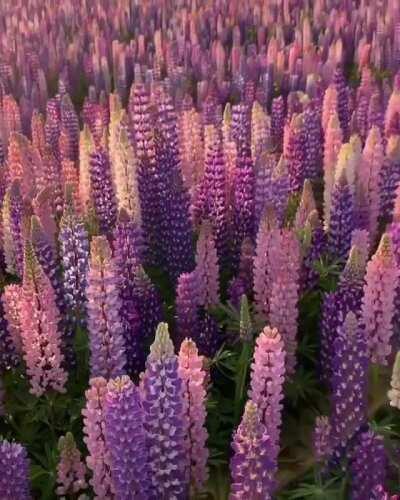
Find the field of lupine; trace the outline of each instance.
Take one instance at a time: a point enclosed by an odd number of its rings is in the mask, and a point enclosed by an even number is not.
[[[400,284],[400,1],[390,0],[0,0],[0,500],[54,499],[147,500],[295,500],[398,500],[400,496],[400,351]]]

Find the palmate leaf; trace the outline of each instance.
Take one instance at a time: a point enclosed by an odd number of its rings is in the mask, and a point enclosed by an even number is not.
[[[292,500],[306,499],[313,500],[346,500],[346,478],[339,478],[335,477],[326,481],[324,484],[318,484],[318,482],[302,483],[297,487],[278,497],[279,499]]]

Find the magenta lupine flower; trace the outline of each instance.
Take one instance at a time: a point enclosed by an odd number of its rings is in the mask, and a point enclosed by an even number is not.
[[[48,278],[39,264],[29,243],[27,243],[25,253],[23,288],[20,306],[21,314],[21,327],[23,354],[31,386],[30,392],[37,396],[41,396],[47,390],[51,388],[59,392],[65,392],[65,386],[67,379],[67,374],[62,366],[64,359],[61,350],[61,335],[59,329],[60,316],[56,304],[54,291]]]
[[[334,341],[333,348],[331,391],[331,411],[330,422],[332,429],[332,440],[335,447],[345,447],[352,438],[367,421],[367,402],[369,361],[366,341],[363,329],[354,313],[350,311],[346,316],[343,324],[338,327],[337,336]]]
[[[362,308],[362,315],[371,361],[375,363],[386,365],[391,351],[391,338],[393,334],[394,302],[395,291],[398,284],[399,275],[399,271],[396,264],[392,247],[390,235],[386,233],[382,236],[380,244],[376,252],[367,265]]]
[[[108,154],[104,149],[99,148],[90,155],[90,187],[92,200],[96,216],[99,222],[100,228],[103,233],[110,233],[115,224],[117,216],[117,207],[115,194],[111,175],[110,164]]]
[[[199,305],[203,306],[207,308],[217,306],[220,300],[219,295],[219,268],[217,252],[211,226],[208,221],[204,221],[200,229],[200,234],[197,242],[196,265],[196,270],[199,288],[198,292],[199,298]]]
[[[26,450],[24,447],[17,443],[13,443],[4,440],[0,442],[0,498],[3,500],[31,500],[29,480],[29,461]]]
[[[87,468],[81,458],[81,454],[76,444],[73,434],[69,432],[64,436],[60,437],[58,444],[58,448],[60,455],[59,461],[57,467],[57,480],[58,486],[56,490],[57,495],[63,497],[63,496],[74,495],[87,488],[86,476],[87,472]]]
[[[355,440],[350,457],[351,489],[351,498],[355,500],[364,500],[370,497],[372,491],[378,486],[385,483],[387,462],[383,437],[376,434],[371,430],[367,430],[360,433]]]
[[[143,419],[143,409],[141,405],[139,392],[128,376],[124,375],[108,382],[104,406],[106,447],[109,455],[112,480],[113,482],[116,500],[138,500],[150,498],[150,471]]]
[[[111,256],[111,249],[105,236],[94,237],[91,243],[91,253],[88,277],[87,295],[88,327],[91,354],[90,359],[91,377],[103,376],[107,379],[115,377],[124,373],[126,362],[124,347],[123,329],[120,318],[121,302],[119,294],[119,279],[118,270],[114,261]]]
[[[359,317],[362,303],[363,291],[365,268],[366,262],[363,254],[357,246],[353,246],[351,250],[345,267],[340,278],[338,289],[325,295],[322,306],[321,327],[321,338],[320,361],[321,378],[329,385],[332,379],[333,344],[338,334],[338,329],[343,323],[347,315],[350,311],[354,313]]]
[[[380,205],[380,174],[384,159],[384,155],[380,131],[377,127],[373,127],[368,134],[365,146],[363,151],[362,160],[358,177],[358,191],[362,195],[362,199],[358,193],[358,202],[361,203],[359,210],[363,211],[364,205],[368,211],[368,224],[367,228],[371,236],[371,240],[375,240],[378,227],[378,220]]]
[[[85,391],[86,401],[86,406],[82,411],[84,440],[89,453],[86,459],[87,466],[92,471],[92,477],[89,482],[93,489],[96,499],[103,500],[114,498],[114,487],[111,474],[111,455],[106,445],[105,430],[105,400],[107,392],[107,382],[103,377],[94,378],[89,381],[89,389]]]
[[[178,372],[178,359],[174,352],[173,345],[168,332],[168,326],[164,323],[160,323],[146,363],[146,369],[141,384],[142,402],[144,413],[144,424],[146,432],[148,446],[151,483],[156,495],[162,498],[175,498],[182,500],[188,498],[189,458],[187,453],[188,445],[188,419],[186,402],[182,380]]]
[[[276,456],[274,456],[274,446],[271,441],[267,428],[264,424],[257,405],[252,401],[247,402],[242,420],[233,437],[232,447],[234,452],[230,465],[232,479],[229,500],[239,500],[246,498],[257,500],[270,500],[275,489],[275,476],[277,468]]]
[[[201,491],[208,478],[208,470],[207,466],[208,454],[208,450],[206,446],[208,435],[205,425],[206,415],[206,392],[205,388],[206,380],[206,373],[203,367],[204,361],[202,356],[199,356],[195,342],[189,339],[185,339],[181,345],[178,357],[179,367],[179,374],[183,382],[184,396],[186,400],[187,412],[189,420],[189,431],[188,431],[190,470],[190,484],[193,491]]]
[[[271,456],[277,456],[279,449],[281,418],[283,394],[283,386],[285,375],[285,351],[282,337],[276,328],[271,328],[267,325],[257,338],[254,354],[254,360],[251,367],[251,377],[249,393],[249,397],[257,406],[259,410],[262,422],[265,424],[270,441],[270,445],[273,450]]]

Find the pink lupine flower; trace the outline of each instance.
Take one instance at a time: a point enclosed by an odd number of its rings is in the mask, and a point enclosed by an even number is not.
[[[87,294],[88,326],[90,345],[90,364],[92,377],[104,376],[108,379],[123,375],[126,362],[126,356],[124,348],[124,342],[123,329],[120,316],[121,304],[121,298],[119,294],[119,278],[116,264],[111,255],[111,249],[105,236],[94,237],[91,243],[91,255],[88,276]]]
[[[299,206],[297,210],[294,225],[295,229],[302,229],[304,226],[308,217],[312,211],[316,209],[316,204],[313,192],[311,181],[307,178],[304,183],[303,189]]]
[[[182,342],[178,358],[179,366],[179,374],[183,382],[183,388],[187,406],[187,413],[189,417],[189,432],[190,478],[191,485],[195,491],[201,491],[208,477],[207,461],[208,457],[208,450],[206,446],[208,435],[205,425],[206,413],[205,402],[206,404],[206,392],[205,387],[206,373],[203,367],[203,356],[199,356],[196,345],[191,339],[186,339]]]
[[[60,437],[58,444],[58,448],[60,453],[60,457],[57,469],[57,481],[59,485],[57,488],[56,492],[58,496],[73,495],[87,488],[87,485],[85,477],[88,472],[84,463],[81,459],[81,454],[76,445],[74,437],[69,431],[65,436]]]
[[[26,246],[25,255],[22,296],[20,305],[21,311],[21,327],[23,354],[31,384],[31,393],[40,396],[50,388],[60,392],[65,392],[65,386],[67,379],[67,374],[62,366],[64,360],[61,350],[61,335],[59,329],[60,316],[56,304],[54,291],[49,280],[38,263],[29,242]]]
[[[388,397],[390,402],[390,405],[399,409],[400,411],[400,350],[396,356],[395,362],[393,368],[391,380],[391,388],[388,393]]]
[[[391,351],[391,339],[393,332],[393,318],[395,310],[394,305],[395,290],[399,279],[399,271],[396,264],[392,247],[392,243],[389,234],[385,233],[382,237],[380,244],[376,252],[367,265],[362,308],[362,319],[365,326],[365,330],[370,357],[372,362],[380,364],[386,365]]]
[[[268,434],[271,440],[271,444],[277,454],[279,447],[279,438],[280,434],[283,393],[282,387],[284,382],[285,372],[285,352],[282,337],[276,328],[271,328],[267,325],[256,340],[256,345],[254,353],[254,359],[251,369],[251,378],[249,394],[249,398],[258,406],[262,420],[267,428]]]
[[[270,242],[273,236],[272,235],[276,228],[276,219],[273,212],[269,210],[261,221],[257,235],[256,248],[254,259],[254,287],[255,309],[258,316],[266,322],[269,315],[269,303],[271,291],[271,279],[269,265]]]
[[[364,197],[365,208],[368,212],[368,227],[372,242],[375,238],[378,227],[378,220],[380,205],[380,174],[384,158],[384,154],[381,135],[379,129],[374,126],[369,131],[363,152],[358,179],[358,191],[361,191]],[[359,207],[359,210],[363,210],[364,207]]]
[[[8,331],[11,336],[15,348],[18,353],[22,353],[22,336],[21,313],[21,302],[23,294],[23,290],[21,285],[12,284],[5,286],[2,298],[5,316],[7,323]]]
[[[322,111],[322,125],[323,129],[326,133],[329,123],[331,119],[338,111],[338,100],[337,91],[335,86],[336,85],[332,84],[327,87],[324,96]]]
[[[325,134],[324,159],[323,168],[324,166],[324,215],[325,227],[328,228],[329,224],[331,201],[331,194],[333,189],[335,178],[335,168],[342,142],[342,132],[337,114],[338,113],[334,113],[329,120]]]
[[[89,454],[86,459],[87,466],[92,472],[92,477],[89,482],[93,489],[95,494],[95,498],[99,500],[109,500],[113,498],[114,489],[111,474],[111,458],[105,443],[105,400],[107,392],[107,381],[101,377],[90,379],[89,388],[86,392],[86,405],[82,412],[84,425],[83,430],[85,435],[84,440],[88,450]]]
[[[217,252],[211,226],[208,222],[204,222],[200,230],[199,238],[197,243],[196,266],[196,270],[200,286],[199,295],[200,305],[207,307],[211,307],[216,306],[219,302],[219,269]]]

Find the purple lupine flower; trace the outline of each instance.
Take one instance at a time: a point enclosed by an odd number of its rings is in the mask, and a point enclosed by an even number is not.
[[[160,237],[165,248],[165,266],[172,281],[175,283],[179,275],[183,272],[190,272],[194,267],[194,257],[193,232],[189,212],[190,201],[188,193],[184,187],[181,175],[175,177],[175,183],[170,178],[170,183],[167,199],[169,194],[170,203],[167,203],[167,209],[163,208],[163,221]]]
[[[138,161],[138,186],[143,234],[145,241],[147,253],[146,260],[153,264],[160,264],[162,260],[159,237],[160,218],[158,193],[157,168],[154,134],[153,121],[151,109],[150,98],[143,84],[135,83],[131,88],[129,104],[129,110],[132,126],[132,141],[136,146],[135,150]]]
[[[244,240],[242,244],[238,274],[230,281],[228,292],[229,300],[235,307],[239,309],[242,295],[248,296],[252,294],[253,286],[253,261],[255,250],[253,242],[249,238]]]
[[[60,223],[60,229],[58,237],[60,244],[60,253],[62,261],[63,271],[63,286],[66,309],[68,320],[74,327],[83,323],[86,295],[87,278],[89,255],[89,246],[88,235],[83,222],[76,212],[71,194],[67,186],[66,191],[64,210]]]
[[[30,500],[32,497],[30,493],[29,478],[29,461],[26,450],[24,447],[17,443],[13,443],[4,440],[0,442],[0,498],[3,500]]]
[[[332,347],[337,335],[338,329],[343,323],[347,315],[350,311],[354,313],[359,317],[361,308],[363,293],[363,281],[365,270],[365,260],[361,251],[354,245],[351,250],[345,267],[341,275],[339,285],[336,291],[326,294],[323,301],[321,323],[321,339],[320,362],[321,377],[323,381],[329,385],[332,378]]]
[[[393,210],[397,189],[400,184],[400,136],[396,136],[392,135],[388,140],[386,151],[386,157],[381,170],[380,201],[380,214],[385,220],[389,220]]]
[[[76,163],[79,159],[79,120],[71,100],[68,94],[62,96],[60,104],[61,132],[66,134],[68,143],[67,154],[67,158],[63,159],[68,159]]]
[[[285,152],[285,158],[287,161],[287,165],[290,184],[290,189],[292,193],[298,193],[302,188],[306,174],[305,170],[306,150],[306,133],[304,125],[304,116],[302,115],[294,115],[291,121],[287,126],[288,133],[287,146]]]
[[[287,163],[282,155],[274,170],[272,176],[272,194],[273,192],[272,201],[272,205],[276,212],[276,217],[280,224],[282,224],[284,220],[286,213],[290,189],[290,183],[288,173]]]
[[[178,372],[178,359],[174,352],[173,345],[168,332],[168,324],[160,323],[157,328],[155,339],[151,347],[141,385],[142,404],[144,412],[144,425],[147,437],[151,484],[156,494],[162,498],[173,498],[184,500],[188,497],[189,484],[187,447],[188,427],[187,409],[182,382]]]
[[[103,233],[107,234],[111,232],[115,224],[117,216],[117,207],[115,194],[112,179],[108,154],[104,149],[100,148],[90,155],[90,186],[92,199],[96,216],[99,222],[100,229]]]
[[[350,311],[346,316],[343,323],[338,327],[337,334],[333,344],[332,375],[331,384],[331,413],[330,422],[332,429],[332,440],[335,447],[345,447],[352,438],[367,421],[367,402],[369,360],[366,341],[363,330],[354,313]]]
[[[239,261],[241,245],[244,239],[248,237],[253,238],[255,229],[254,206],[254,196],[255,180],[253,167],[249,149],[244,150],[240,151],[235,169],[234,188],[233,214],[234,222],[233,234],[234,256],[234,263]]]
[[[107,449],[109,454],[112,479],[116,500],[134,500],[149,499],[151,490],[150,467],[148,459],[148,450],[146,446],[146,437],[144,427],[144,417],[138,390],[127,375],[108,381],[104,405],[105,427],[105,436]]]
[[[208,311],[201,308],[200,312],[199,325],[199,335],[196,343],[197,343],[200,353],[206,357],[212,358],[220,347],[221,343],[223,339],[222,335],[221,330],[216,320]]]
[[[5,318],[3,302],[0,301],[0,373],[2,373],[6,370],[16,366],[20,360],[18,348],[19,346],[15,344],[12,334]],[[4,293],[3,295],[3,300],[4,302]]]
[[[331,203],[330,220],[328,236],[328,250],[332,257],[341,261],[346,261],[350,249],[352,232],[355,228],[354,213],[354,203],[353,194],[347,180],[345,171],[343,171],[334,186],[331,197]]]
[[[126,360],[124,345],[123,329],[120,318],[121,302],[119,294],[119,278],[117,266],[111,256],[111,250],[107,240],[104,236],[94,237],[91,243],[91,253],[88,277],[87,295],[88,327],[90,346],[90,364],[92,377],[103,376],[107,379],[121,375],[124,371]]]
[[[126,368],[129,374],[136,376],[143,370],[146,356],[145,351],[145,342],[146,338],[142,323],[143,313],[138,309],[137,305],[135,289],[135,281],[137,272],[141,263],[143,252],[143,244],[141,231],[131,219],[125,210],[121,208],[114,233],[114,255],[119,277],[120,296],[122,303],[121,312],[120,316],[124,334],[125,344],[125,348],[127,363]],[[150,336],[154,333],[157,322]]]
[[[192,212],[196,223],[208,218],[212,226],[218,253],[219,260],[226,259],[227,248],[228,216],[228,210],[226,196],[227,184],[223,152],[221,140],[217,138],[212,145],[211,151],[207,155],[205,161],[204,177],[199,186],[192,208]]]
[[[176,296],[176,309],[177,317],[176,321],[177,325],[177,337],[175,340],[175,345],[180,346],[185,338],[191,338],[198,344],[200,332],[199,317],[200,298],[199,291],[199,278],[196,270],[189,273],[183,273],[178,280]]]
[[[279,97],[273,99],[271,107],[271,130],[272,136],[274,143],[279,151],[282,151],[285,117],[285,105],[283,97],[279,95]]]
[[[92,487],[97,499],[106,499],[113,498],[114,492],[114,487],[111,474],[111,453],[106,445],[105,428],[105,400],[107,392],[107,381],[101,377],[90,379],[89,386],[85,393],[86,401],[85,407],[82,411],[84,440],[89,454],[86,459],[87,466],[92,471],[92,477],[89,482]]]
[[[317,211],[313,210],[309,215],[305,225],[305,232],[308,233],[309,244],[302,262],[301,276],[300,281],[302,290],[312,290],[317,285],[319,278],[319,274],[314,265],[319,261],[326,251],[327,247],[327,238]]]
[[[305,177],[312,179],[317,178],[321,173],[323,146],[323,136],[320,112],[317,105],[313,102],[309,104],[304,112],[304,126],[306,137],[306,141],[305,145],[306,149],[305,156]]]
[[[153,338],[158,324],[162,321],[164,316],[162,299],[156,286],[151,281],[141,266],[139,267],[135,274],[133,291],[136,309],[140,313],[141,329],[144,340],[147,345]]]
[[[378,249],[367,265],[362,308],[362,314],[370,357],[372,362],[386,365],[392,349],[391,341],[394,330],[395,293],[400,274],[395,259],[390,235],[386,233],[382,235]]]
[[[344,74],[342,69],[339,65],[334,72],[333,78],[333,82],[335,86],[337,94],[337,110],[340,123],[343,134],[345,141],[348,140],[349,134],[350,117],[349,106],[349,93]]]
[[[240,500],[246,497],[256,500],[270,500],[275,489],[275,476],[277,468],[277,463],[272,450],[271,441],[268,431],[261,417],[256,403],[250,401],[247,402],[242,420],[234,435],[232,446],[234,452],[230,466],[232,479],[231,492],[229,498],[231,500]]]
[[[379,485],[384,484],[386,476],[386,467],[387,461],[384,446],[383,437],[376,434],[371,430],[367,430],[360,433],[355,440],[350,458],[351,488],[351,498],[354,500],[364,500],[370,497],[371,492]]]
[[[254,359],[251,369],[251,379],[249,393],[249,397],[257,406],[259,410],[261,419],[266,427],[270,440],[271,452],[276,458],[279,449],[282,405],[283,395],[283,386],[285,375],[285,353],[283,341],[280,334],[277,329],[267,326],[260,334],[256,341],[256,345],[254,353]]]
[[[277,161],[276,156],[272,154],[264,155],[256,163],[255,196],[255,209],[256,227],[258,230],[258,225],[266,210],[267,206],[272,205],[273,193],[273,189],[272,174],[276,167]]]

